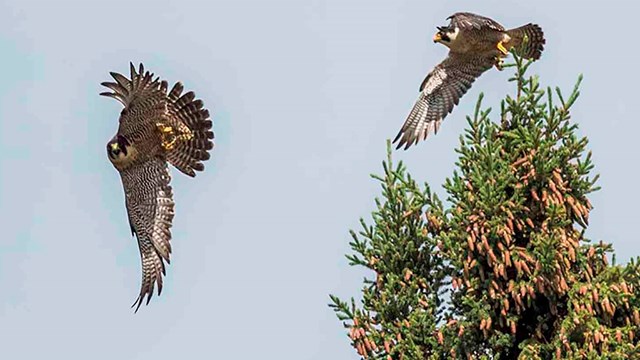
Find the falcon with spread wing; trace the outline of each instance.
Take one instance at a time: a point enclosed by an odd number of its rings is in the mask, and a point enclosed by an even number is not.
[[[183,93],[183,85],[178,81],[169,92],[167,82],[156,79],[140,64],[139,71],[130,63],[130,80],[118,73],[110,72],[116,82],[105,82],[101,84],[113,91],[99,94],[116,99],[125,106],[119,117],[119,127],[117,133],[107,144],[107,156],[121,176],[125,194],[125,201],[132,235],[136,235],[142,262],[142,281],[140,293],[133,305],[137,311],[145,298],[148,305],[156,286],[160,296],[166,264],[170,263],[171,245],[171,228],[174,215],[174,204],[168,162],[185,174],[194,177],[197,171],[204,171],[203,161],[209,159],[214,137],[209,112],[191,91]]]
[[[502,58],[507,55],[510,49],[514,48],[517,54],[526,59],[539,59],[544,48],[545,40],[542,29],[534,23],[508,30],[492,19],[471,13],[459,12],[447,18],[451,23],[445,27],[439,27],[432,41],[441,43],[449,48],[449,55],[429,73],[421,84],[419,97],[394,142],[398,142],[397,149],[403,146],[405,150],[420,140],[424,140],[432,132],[437,133],[440,124],[480,75],[494,66],[501,70]]]

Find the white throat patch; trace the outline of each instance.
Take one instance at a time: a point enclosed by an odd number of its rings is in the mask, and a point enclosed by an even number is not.
[[[454,42],[456,39],[459,33],[460,30],[457,26],[454,30],[454,31],[446,33],[450,40],[450,42]]]

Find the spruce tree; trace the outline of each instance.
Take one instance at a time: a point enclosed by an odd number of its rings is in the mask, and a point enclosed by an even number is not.
[[[448,198],[443,203],[426,184],[422,187],[411,176],[402,162],[394,165],[390,143],[382,175],[371,175],[382,186],[382,199],[377,199],[371,224],[362,220],[360,232],[351,231],[353,254],[346,255],[351,265],[363,266],[373,271],[374,276],[365,279],[360,304],[353,299],[347,302],[331,294],[331,305],[346,328],[352,345],[360,356],[367,359],[613,359],[640,358],[640,346],[636,335],[640,329],[640,259],[630,260],[626,265],[616,265],[611,245],[602,241],[592,242],[584,236],[592,206],[587,196],[597,189],[587,138],[576,135],[577,124],[571,121],[570,109],[578,98],[581,76],[568,98],[560,90],[541,87],[537,76],[527,76],[529,64],[513,54],[516,63],[505,66],[514,68],[515,94],[501,101],[499,121],[490,121],[490,109],[482,110],[480,94],[474,115],[466,118],[470,126],[460,139],[459,156],[454,173],[443,185]]]

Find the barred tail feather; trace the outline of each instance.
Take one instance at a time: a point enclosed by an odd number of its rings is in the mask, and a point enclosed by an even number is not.
[[[536,24],[530,24],[532,23],[513,29],[507,31],[507,34],[511,37],[512,47],[515,47],[517,54],[525,58],[536,60],[540,58],[541,54],[544,49],[544,45],[546,42],[542,29]]]
[[[208,160],[210,156],[209,152],[214,146],[213,142],[214,134],[212,130],[212,124],[209,111],[203,108],[204,104],[200,99],[196,99],[192,90],[182,95],[183,85],[177,82],[167,96],[172,106],[172,112],[174,117],[182,123],[188,126],[192,133],[193,137],[189,140],[181,142],[172,150],[167,155],[167,160],[179,170],[187,175],[194,177],[196,171],[200,171],[204,170],[204,164],[201,162]]]

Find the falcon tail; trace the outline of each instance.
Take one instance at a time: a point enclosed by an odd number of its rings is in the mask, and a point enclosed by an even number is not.
[[[195,99],[195,95],[192,91],[182,94],[183,86],[180,82],[177,82],[168,94],[168,100],[172,105],[176,117],[182,122],[187,125],[192,132],[193,137],[188,140],[179,142],[173,149],[168,152],[167,159],[170,163],[183,173],[192,177],[196,175],[195,171],[204,171],[204,166],[202,162],[210,158],[209,150],[213,149],[213,141],[214,135],[211,130],[212,126],[209,111],[203,108],[203,102],[199,99]],[[165,82],[162,86],[166,86]]]
[[[511,46],[516,48],[516,52],[521,56],[527,59],[531,59],[535,60],[539,59],[544,48],[544,44],[546,43],[542,29],[536,24],[530,24],[532,23],[513,29],[507,31],[507,33],[511,38]],[[527,41],[524,40],[526,36]]]

